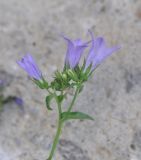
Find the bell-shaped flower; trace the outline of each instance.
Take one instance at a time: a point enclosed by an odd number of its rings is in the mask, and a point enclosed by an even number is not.
[[[91,65],[92,65],[91,70],[93,71],[98,65],[102,63],[103,59],[104,60],[114,52],[118,51],[120,48],[121,47],[117,46],[110,48],[107,47],[103,38],[101,37],[99,37],[95,39],[94,38],[93,34],[90,32],[92,39],[92,45],[88,54],[86,61],[85,69],[89,67]]]
[[[27,72],[30,77],[36,80],[41,80],[42,78],[42,74],[37,65],[35,61],[31,55],[30,54],[26,54],[21,60],[17,61],[18,65]]]
[[[67,42],[68,46],[67,47],[67,51],[65,59],[65,65],[72,69],[75,68],[78,64],[80,60],[82,53],[83,55],[84,49],[89,45],[86,45],[90,42],[82,42],[82,40],[78,39],[77,40],[73,40],[73,41],[69,39],[68,38],[63,36],[63,37]]]

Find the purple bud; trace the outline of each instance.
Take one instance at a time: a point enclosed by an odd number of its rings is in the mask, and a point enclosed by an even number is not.
[[[26,54],[20,61],[17,61],[18,65],[26,71],[30,77],[35,79],[38,80],[42,79],[42,74],[37,65],[35,61],[31,55],[30,54]]]

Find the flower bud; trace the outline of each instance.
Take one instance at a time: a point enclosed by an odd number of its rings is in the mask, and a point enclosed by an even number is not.
[[[70,69],[67,71],[67,73],[72,80],[74,81],[78,81],[79,80],[77,74],[75,73],[76,72]]]

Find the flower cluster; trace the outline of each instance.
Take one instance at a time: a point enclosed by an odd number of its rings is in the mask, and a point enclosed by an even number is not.
[[[94,38],[93,33],[89,32],[91,36],[91,40],[87,42],[83,42],[81,39],[73,40],[70,39],[64,36],[63,37],[67,43],[67,53],[66,53],[64,69],[62,72],[57,71],[55,74],[55,80],[51,83],[52,87],[59,88],[66,86],[67,87],[72,84],[68,83],[72,80],[76,82],[80,81],[84,81],[88,79],[88,78],[98,65],[110,55],[115,52],[119,50],[120,46],[117,46],[110,48],[107,47],[104,39],[101,37]],[[32,56],[30,54],[26,54],[21,60],[17,61],[20,67],[24,69],[33,80],[35,80],[38,85],[43,88],[48,86],[46,81],[46,85],[37,82],[44,82],[45,84],[45,81],[40,70]],[[84,53],[84,50],[88,47],[90,48],[82,66],[79,66],[79,64],[81,57]],[[64,85],[62,86],[57,86],[61,84]]]

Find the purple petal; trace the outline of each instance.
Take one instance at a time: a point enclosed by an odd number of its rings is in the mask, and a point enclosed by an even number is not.
[[[73,41],[64,36],[63,37],[67,42],[68,47],[67,45],[67,51],[65,60],[65,64],[69,66],[71,68],[77,67],[75,66],[78,65],[79,62],[82,54],[83,54],[84,49],[87,47],[88,42],[84,43],[79,39]]]
[[[94,37],[92,33],[90,31],[90,33],[92,40],[92,45],[89,52],[88,57],[87,55],[85,70],[91,63],[92,65],[92,71],[105,59],[114,52],[120,49],[120,47],[116,47],[118,46],[111,48],[107,48],[104,40],[102,37],[99,37],[94,40]]]
[[[97,66],[98,65],[102,63],[105,59],[113,53],[119,50],[121,48],[119,47],[115,46],[117,47],[109,48],[104,48],[104,47],[100,49],[98,54],[95,58],[95,62],[94,60],[92,70],[94,70]]]
[[[104,43],[104,41],[102,37],[95,38],[97,39],[95,41],[93,35],[91,35],[92,37],[92,46],[87,57],[86,64],[86,68],[92,63],[94,63],[95,59],[95,58],[98,54],[100,48],[100,46],[101,48]]]

